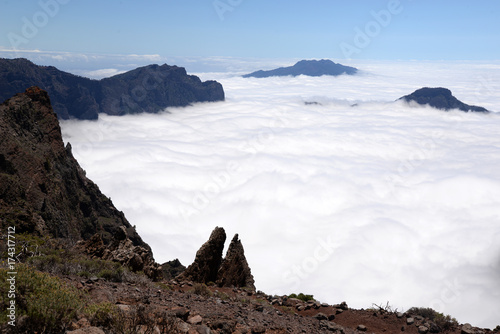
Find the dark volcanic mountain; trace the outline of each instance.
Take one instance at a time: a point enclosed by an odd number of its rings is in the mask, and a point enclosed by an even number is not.
[[[400,98],[408,102],[413,101],[419,104],[424,105],[429,105],[435,108],[447,111],[453,109],[458,109],[462,111],[469,112],[469,111],[476,112],[488,112],[488,110],[482,107],[468,105],[460,101],[452,95],[452,93],[449,89],[443,88],[426,88],[428,87],[417,90],[409,95],[404,96]]]
[[[8,226],[14,226],[17,234],[25,233],[54,238],[70,246],[79,241],[91,241],[93,255],[122,262],[155,277],[159,273],[150,248],[140,237],[121,212],[116,209],[110,199],[102,194],[97,185],[87,178],[84,172],[72,155],[70,145],[64,146],[59,123],[50,103],[47,93],[37,87],[30,87],[25,93],[17,94],[0,105],[0,229],[5,232]]]
[[[301,60],[294,65],[289,67],[283,67],[266,71],[261,70],[248,74],[242,76],[246,78],[251,77],[262,78],[274,76],[296,76],[300,75],[313,76],[318,76],[327,75],[336,76],[344,74],[352,75],[357,73],[357,69],[352,67],[346,66],[332,62],[333,61],[322,59],[324,60]]]
[[[126,73],[100,80],[93,80],[61,71],[51,66],[39,66],[26,59],[0,59],[0,102],[32,86],[37,86],[47,91],[51,98],[54,110],[60,119],[76,118],[81,119],[97,119],[99,113],[118,115],[143,112],[157,112],[167,107],[176,106],[185,106],[195,102],[207,102],[224,100],[224,92],[221,84],[215,81],[202,82],[198,77],[187,74],[184,68],[175,66],[163,65],[151,65],[135,69]]]

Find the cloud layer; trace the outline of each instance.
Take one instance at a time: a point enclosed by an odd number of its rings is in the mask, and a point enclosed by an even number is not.
[[[345,300],[353,307],[365,308],[374,303],[388,303],[402,310],[416,305],[430,307],[476,325],[494,327],[499,323],[497,311],[500,307],[500,139],[500,113],[482,114],[440,111],[426,107],[412,107],[394,100],[424,86],[443,86],[451,89],[456,97],[464,102],[500,111],[500,64],[378,63],[359,63],[360,76],[245,79],[230,73],[199,74],[204,79],[217,79],[224,84],[227,102],[199,104],[185,108],[173,108],[160,114],[113,117],[103,115],[98,122],[62,121],[64,139],[72,144],[75,155],[87,173],[113,201],[151,246],[159,263],[178,257],[185,264],[191,263],[197,250],[215,226],[224,226],[229,235],[239,233],[259,289],[271,293],[305,292],[331,304]]]

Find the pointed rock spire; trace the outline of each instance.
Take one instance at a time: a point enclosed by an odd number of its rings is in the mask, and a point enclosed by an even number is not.
[[[182,273],[177,278],[180,280],[187,280],[202,283],[214,282],[217,280],[217,276],[222,260],[222,255],[226,238],[225,232],[223,228],[216,227],[213,231],[208,241],[203,244],[196,254],[194,262]]]
[[[230,287],[232,286],[237,287],[246,287],[255,290],[254,279],[244,254],[244,248],[236,233],[230,244],[225,257],[219,269],[217,283],[219,286]]]
[[[196,254],[194,262],[184,271],[175,278],[178,280],[190,281],[198,283],[205,283],[213,282],[222,287],[244,287],[249,288],[255,291],[254,280],[250,269],[244,254],[244,250],[241,241],[236,233],[230,244],[224,260],[222,257],[226,235],[223,228],[216,227],[207,242],[203,244]]]

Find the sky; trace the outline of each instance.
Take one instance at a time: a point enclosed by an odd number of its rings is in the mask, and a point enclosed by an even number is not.
[[[429,307],[477,326],[493,328],[500,324],[500,175],[498,168],[500,161],[500,62],[483,63],[397,62],[364,62],[358,75],[350,76],[245,78],[230,72],[201,74],[202,80],[215,79],[223,84],[226,95],[225,102],[203,103],[184,108],[168,108],[166,113],[114,117],[101,115],[98,121],[61,121],[63,139],[72,144],[73,153],[87,174],[125,215],[152,249],[159,264],[177,258],[186,266],[193,262],[196,252],[216,226],[224,227],[229,239],[238,232],[258,289],[270,294],[308,293],[321,301],[333,304],[345,301],[353,308],[369,308],[374,303],[404,310],[414,306]],[[440,111],[432,108],[406,104],[396,99],[424,86],[449,88],[459,100],[495,111],[489,114]]]
[[[36,1],[0,0],[0,56],[13,57],[6,50],[37,50],[43,52],[63,53],[60,57],[72,55],[147,55],[146,60],[174,57],[310,58],[392,60],[498,60],[500,56],[500,2],[494,0],[478,1],[382,0],[334,1],[321,0],[305,1],[283,0],[268,1],[260,0],[158,0],[140,1],[126,0],[116,1],[42,0]]]

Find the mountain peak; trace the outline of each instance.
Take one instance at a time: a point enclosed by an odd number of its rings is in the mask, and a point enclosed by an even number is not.
[[[446,111],[454,109],[458,109],[466,112],[470,111],[475,112],[488,112],[488,110],[482,107],[470,105],[466,104],[454,97],[452,93],[449,89],[441,87],[433,88],[425,87],[415,91],[411,94],[399,98],[408,102],[413,101],[421,105],[429,105],[432,107]]]
[[[251,77],[262,78],[274,76],[296,76],[300,75],[313,76],[318,76],[327,75],[336,76],[344,74],[352,75],[357,73],[357,69],[352,67],[342,65],[326,59],[319,60],[301,60],[292,66],[286,67],[281,67],[273,70],[265,71],[261,70],[244,75],[245,78]]]
[[[156,113],[168,107],[185,106],[195,102],[206,102],[221,101],[225,99],[222,85],[215,81],[207,81],[203,82],[196,76],[188,75],[183,67],[155,64],[142,67],[101,80],[93,80],[68,73],[51,66],[39,66],[24,58],[10,59],[0,58],[0,102],[31,86],[37,86],[47,91],[51,98],[54,110],[60,119],[74,118],[92,120],[98,118],[99,113],[118,115],[137,113],[143,112]]]

